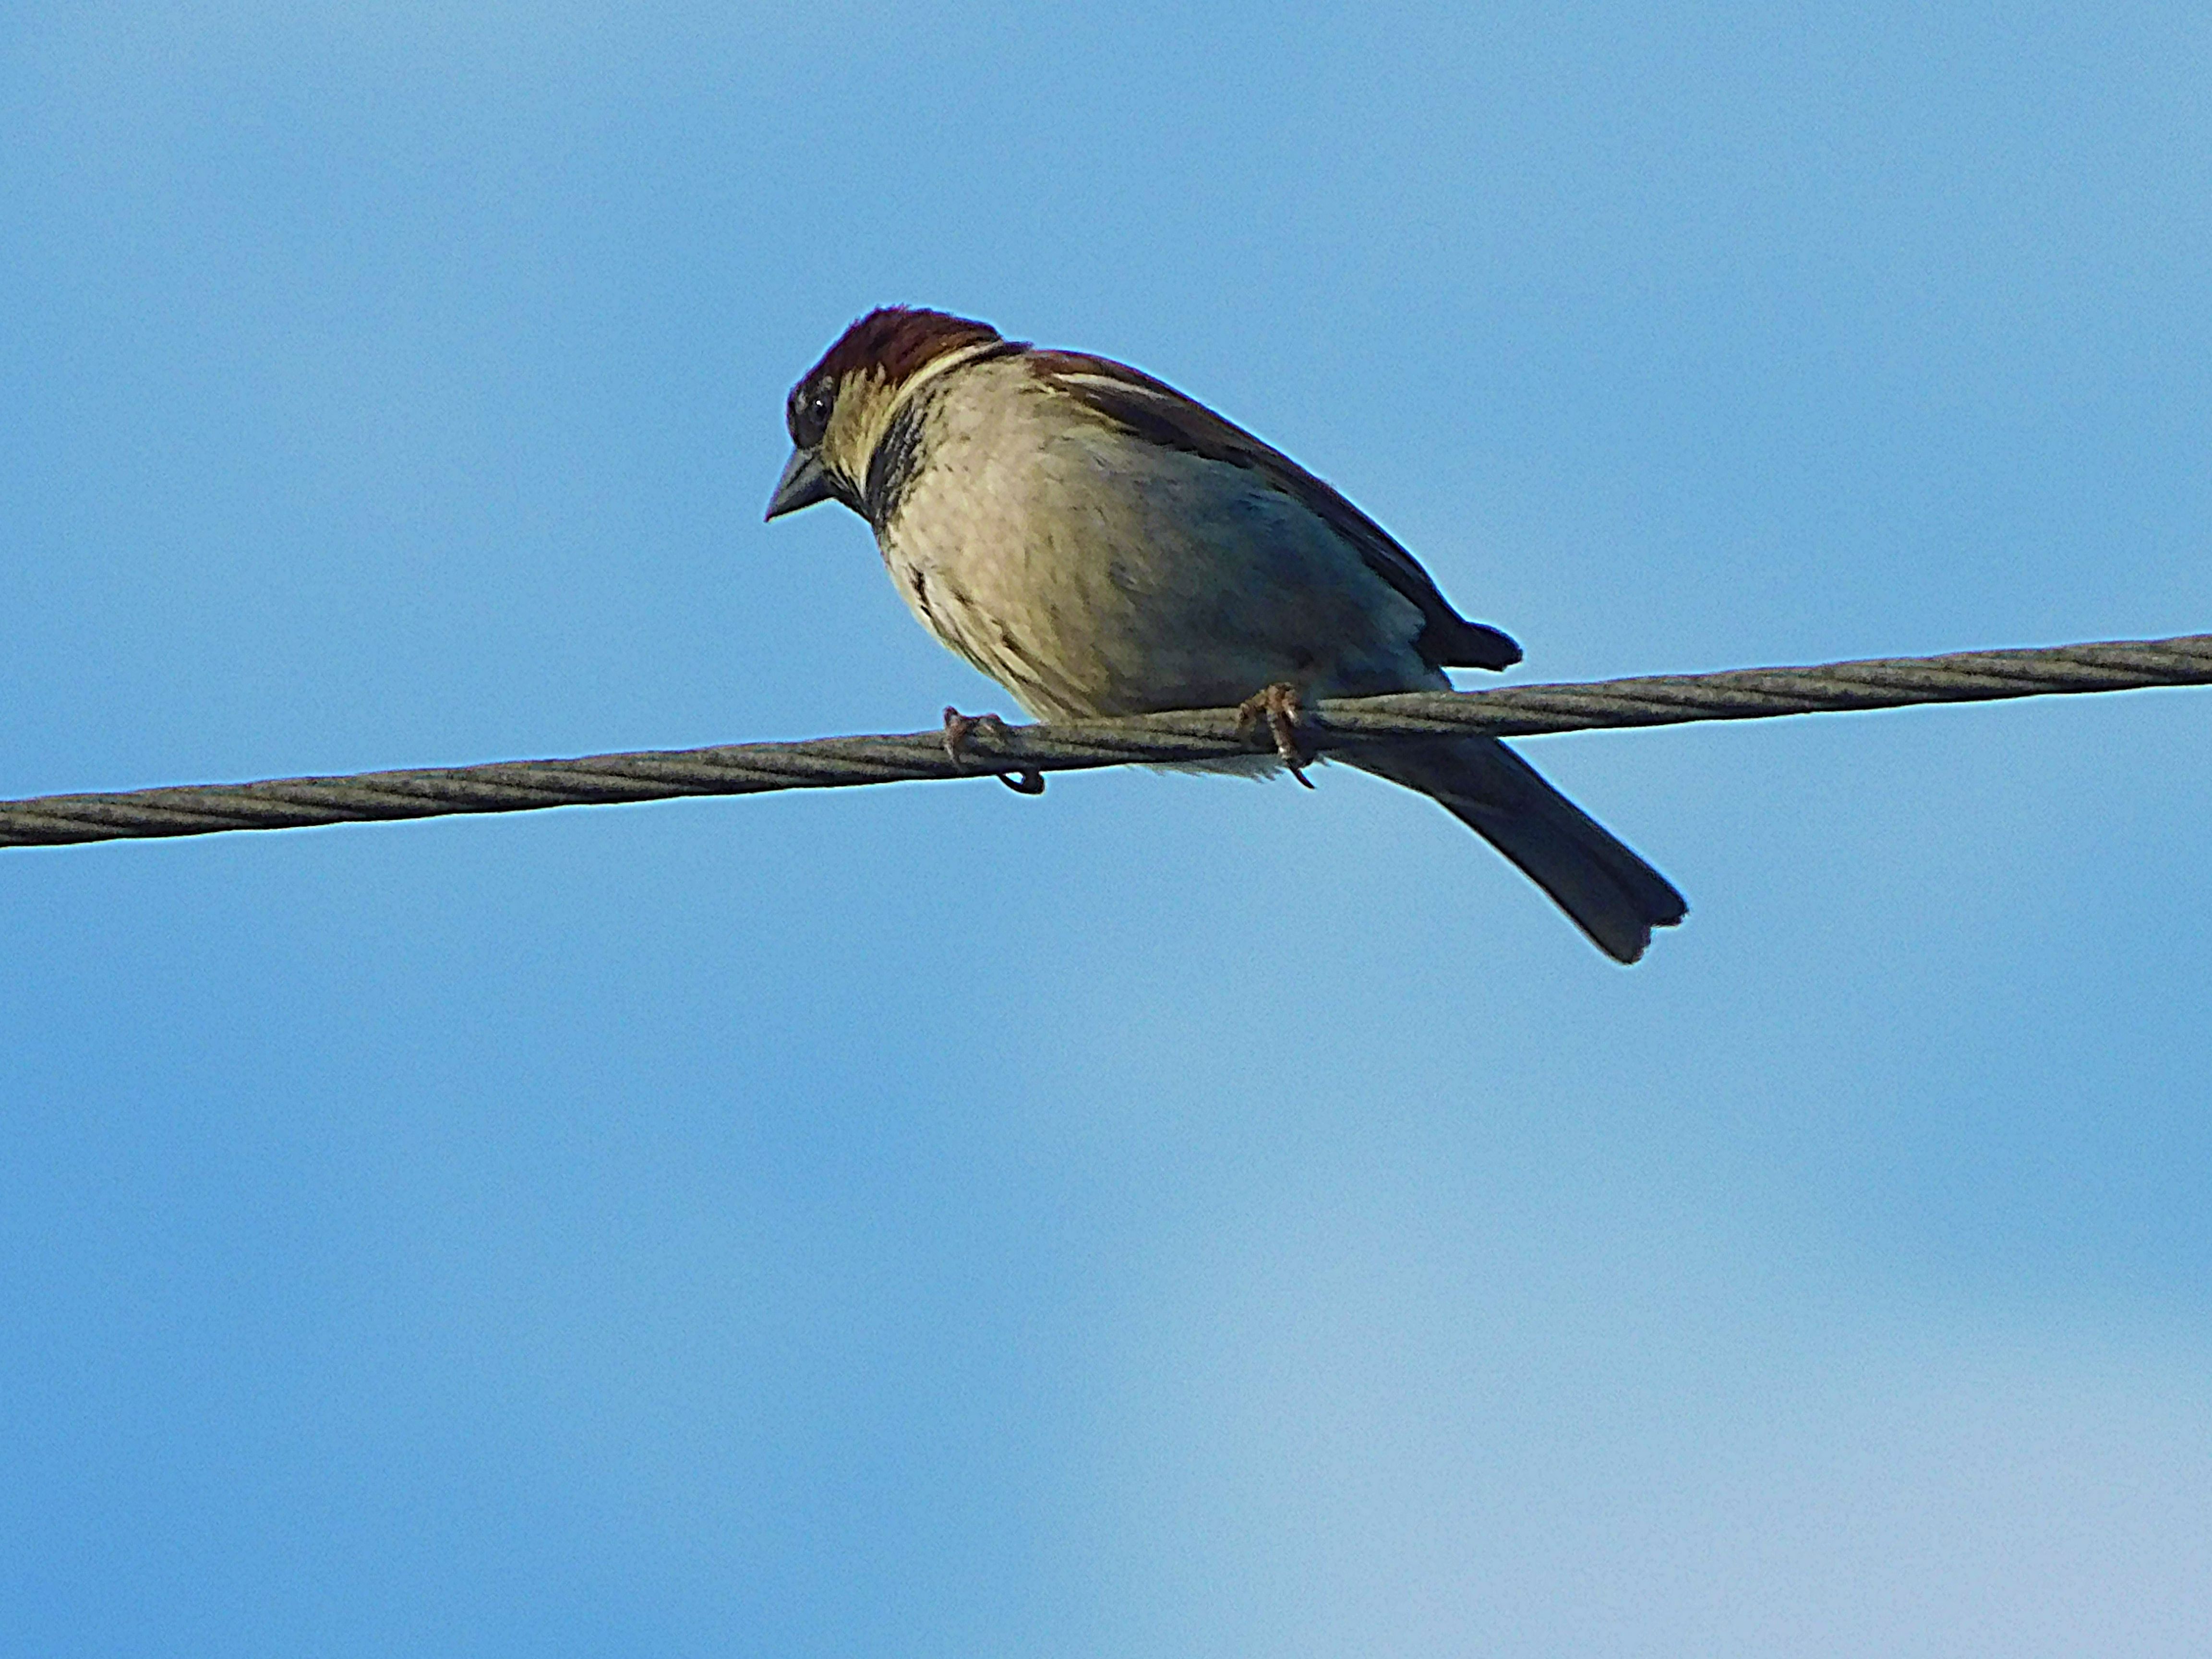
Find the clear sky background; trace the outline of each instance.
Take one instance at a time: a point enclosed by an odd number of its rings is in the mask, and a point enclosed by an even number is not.
[[[2203,1654],[2212,1638],[2212,693],[2177,692],[1545,740],[1526,751],[1678,882],[1692,917],[1624,972],[1441,811],[1364,777],[1325,770],[1319,791],[1139,773],[1066,777],[1031,801],[988,781],[0,854],[0,1650],[27,1654],[1829,1655]],[[2212,629],[2212,26],[2203,6],[671,7],[13,4],[0,21],[0,796],[931,726],[943,704],[1012,709],[905,615],[858,520],[828,508],[764,527],[787,386],[860,311],[916,301],[1136,362],[1212,403],[1345,488],[1550,679],[2166,634]]]

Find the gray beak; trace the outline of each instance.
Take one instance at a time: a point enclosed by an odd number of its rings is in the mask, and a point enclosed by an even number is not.
[[[766,520],[772,520],[777,517],[832,498],[825,471],[814,451],[794,448],[781,473],[767,508]]]

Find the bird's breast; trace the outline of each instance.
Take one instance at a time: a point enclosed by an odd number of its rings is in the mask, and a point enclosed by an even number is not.
[[[1422,618],[1316,515],[1248,469],[1161,447],[1091,419],[1069,418],[1035,395],[977,401],[943,398],[922,412],[901,468],[896,507],[875,527],[892,579],[926,627],[1042,716],[1067,718],[1235,703],[1268,684],[1288,679],[1316,695],[1432,685],[1442,678],[1411,647]]]

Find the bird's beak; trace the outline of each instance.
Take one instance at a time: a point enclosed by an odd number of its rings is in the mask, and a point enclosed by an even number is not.
[[[827,475],[816,452],[795,447],[781,473],[764,514],[767,520],[832,498]]]

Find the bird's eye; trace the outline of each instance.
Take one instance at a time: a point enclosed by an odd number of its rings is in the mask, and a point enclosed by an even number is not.
[[[793,441],[803,448],[814,448],[822,442],[835,401],[835,384],[825,382],[809,387],[802,387],[794,392],[790,407],[788,423]]]

